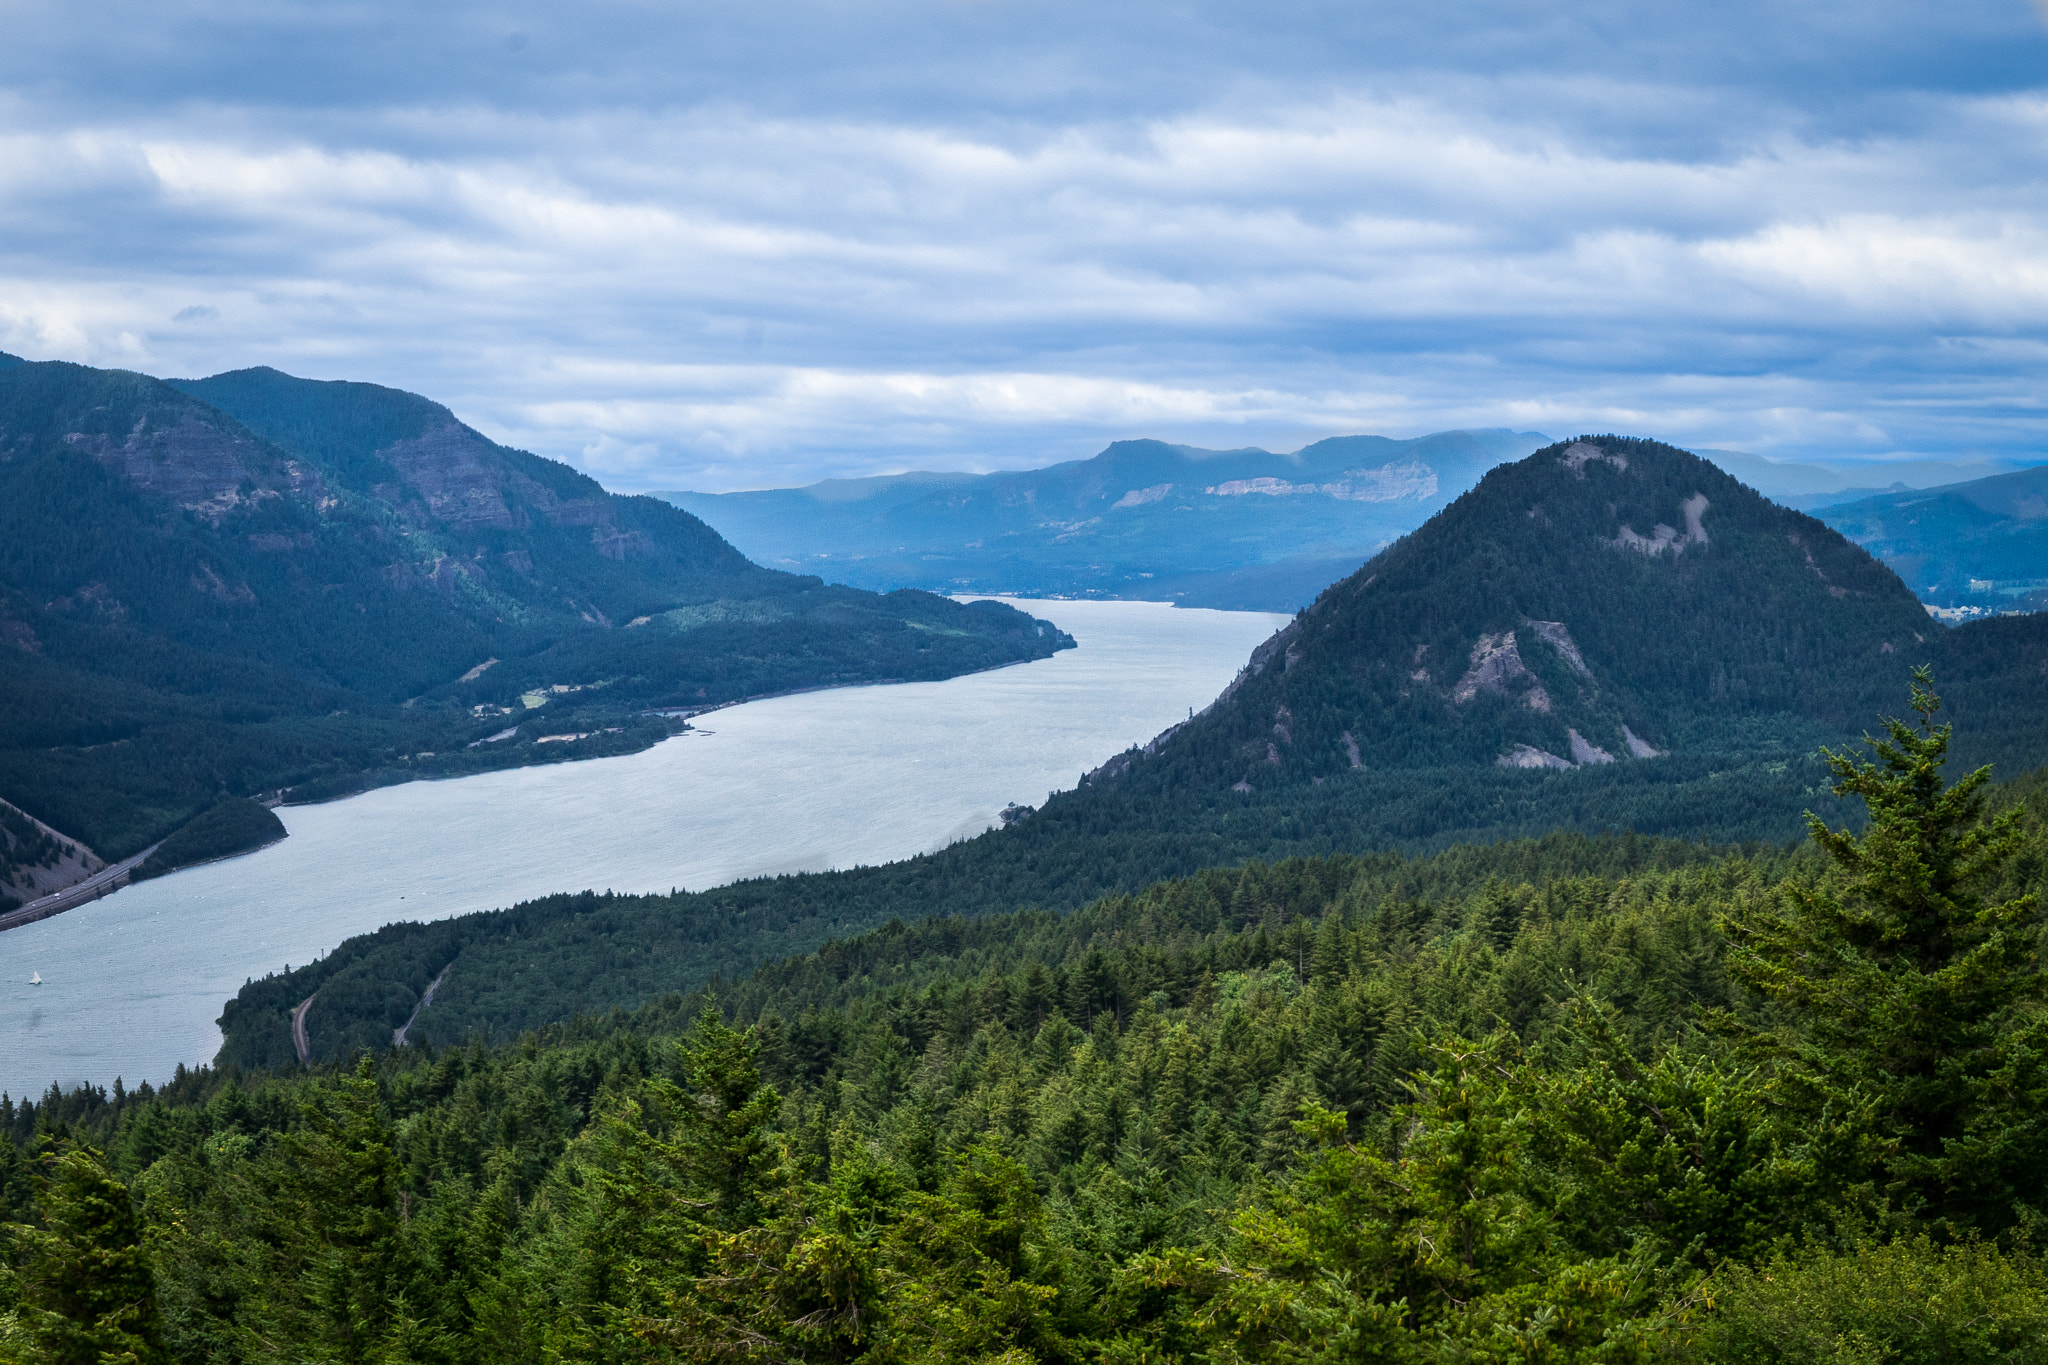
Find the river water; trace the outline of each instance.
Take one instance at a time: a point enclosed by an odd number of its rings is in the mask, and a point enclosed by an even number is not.
[[[219,1046],[218,1010],[248,978],[311,960],[347,937],[402,919],[431,919],[501,907],[557,891],[700,889],[751,876],[876,864],[932,850],[987,829],[1009,801],[1035,805],[1126,745],[1142,742],[1211,700],[1285,616],[1183,609],[1152,603],[1027,601],[1017,605],[1073,634],[1080,646],[1046,660],[940,682],[837,689],[751,703],[698,717],[698,730],[639,754],[385,788],[335,803],[279,810],[291,836],[268,850],[144,883],[38,924],[0,933],[0,1088],[20,1098],[60,1084],[162,1081],[177,1067],[208,1062]]]

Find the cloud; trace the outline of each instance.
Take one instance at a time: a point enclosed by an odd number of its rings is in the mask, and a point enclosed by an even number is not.
[[[88,27],[69,6],[17,5],[0,90],[0,350],[190,375],[255,363],[427,392],[492,434],[582,465],[617,487],[740,487],[918,465],[987,468],[1087,455],[1118,436],[1287,445],[1339,431],[1415,432],[1464,425],[1623,430],[1791,456],[2033,452],[2045,433],[2036,388],[2048,291],[2041,27],[2031,10],[1988,4],[1702,8],[1594,4],[1568,13],[1499,0],[1444,7],[894,3],[705,9],[599,4],[569,27],[557,9],[213,4],[121,8]]]

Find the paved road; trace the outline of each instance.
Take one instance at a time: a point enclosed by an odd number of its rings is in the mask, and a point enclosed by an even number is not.
[[[291,1029],[294,1046],[301,1066],[310,1066],[312,1061],[310,1044],[305,1024],[306,1013],[316,997],[310,995],[294,1009],[291,1018]]]
[[[26,904],[0,917],[0,931],[36,922],[94,900],[128,884],[131,872],[161,845],[152,846],[123,861],[104,868],[84,881]]]

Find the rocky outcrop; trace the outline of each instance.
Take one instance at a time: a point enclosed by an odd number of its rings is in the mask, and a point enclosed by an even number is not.
[[[1481,635],[1470,656],[1470,667],[1451,692],[1452,700],[1460,704],[1471,703],[1482,691],[1518,700],[1532,711],[1546,714],[1552,710],[1551,698],[1540,682],[1524,663],[1518,649],[1514,631]]]
[[[1568,740],[1572,761],[1575,766],[1610,764],[1616,761],[1614,755],[1586,740],[1575,727],[1568,730]]]
[[[1553,648],[1575,672],[1590,679],[1593,674],[1586,664],[1579,649],[1563,622],[1531,621],[1525,623],[1535,635]]]
[[[1527,744],[1517,743],[1508,753],[1501,756],[1495,761],[1498,766],[1517,769],[1569,769],[1575,766],[1571,761],[1552,753]]]

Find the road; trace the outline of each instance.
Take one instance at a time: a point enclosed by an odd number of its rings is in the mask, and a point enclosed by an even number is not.
[[[310,995],[294,1009],[291,1018],[291,1027],[293,1042],[301,1066],[310,1066],[312,1061],[310,1044],[305,1025],[305,1015],[316,997]]]
[[[161,846],[154,844],[138,854],[105,868],[83,881],[30,902],[0,917],[0,931],[36,922],[94,900],[128,884],[130,873]]]

